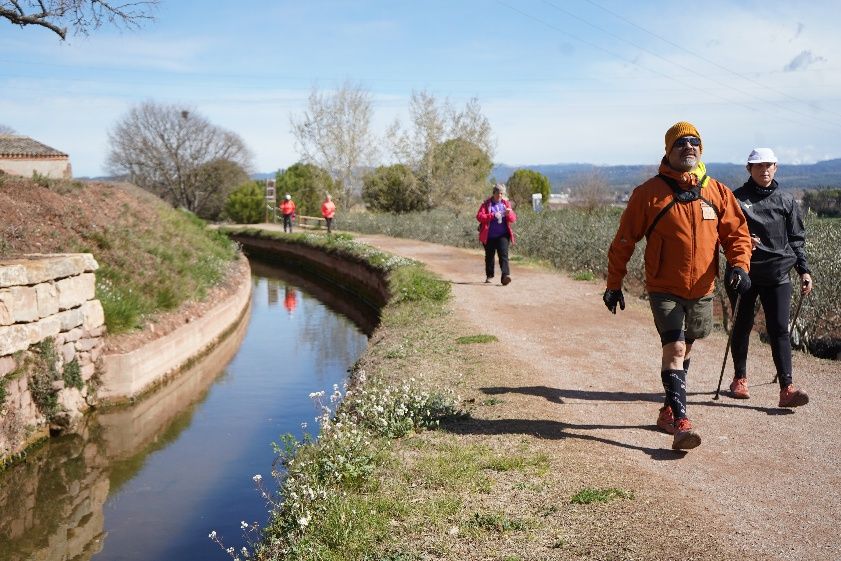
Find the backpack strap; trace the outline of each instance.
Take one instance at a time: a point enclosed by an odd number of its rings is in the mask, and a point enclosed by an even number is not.
[[[673,206],[679,202],[691,202],[695,200],[700,199],[714,209],[719,220],[721,216],[719,209],[710,201],[706,198],[700,195],[700,188],[703,187],[704,181],[708,178],[705,174],[699,181],[698,191],[690,198],[683,201],[679,200],[677,194],[680,192],[686,192],[680,188],[676,180],[663,174],[658,174],[657,177],[664,181],[673,190],[673,199],[657,214],[652,222],[647,229],[645,235],[646,239],[648,239],[654,228],[660,220]]]

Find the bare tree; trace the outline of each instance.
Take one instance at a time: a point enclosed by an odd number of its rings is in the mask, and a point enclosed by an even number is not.
[[[411,125],[405,130],[398,119],[387,129],[385,141],[388,150],[396,161],[412,168],[426,187],[429,206],[445,206],[458,209],[473,201],[487,185],[487,178],[481,175],[489,172],[494,150],[494,143],[489,122],[482,112],[477,99],[470,99],[461,110],[457,109],[446,98],[442,103],[432,94],[426,91],[413,91],[409,108]]]
[[[141,187],[156,194],[174,205],[185,208],[202,216],[211,205],[217,206],[221,191],[233,185],[213,179],[220,177],[220,162],[230,162],[245,170],[250,169],[251,155],[244,142],[237,134],[214,125],[202,116],[182,107],[155,103],[150,101],[132,108],[108,135],[111,146],[107,164],[115,174],[126,174],[129,180]],[[225,176],[236,175],[225,172]]]
[[[16,130],[11,127],[0,123],[0,135],[12,135],[16,134]]]
[[[316,164],[330,172],[342,185],[344,192],[340,200],[345,208],[349,207],[354,195],[361,193],[361,177],[364,173],[363,167],[370,166],[376,156],[376,144],[371,130],[372,110],[371,94],[359,85],[347,82],[333,93],[323,93],[314,88],[309,97],[307,110],[300,117],[290,116],[293,134],[303,161]]]
[[[602,174],[595,167],[588,173],[584,173],[579,176],[572,190],[572,197],[574,204],[589,211],[608,205],[613,199],[608,183]]]
[[[129,28],[137,28],[147,21],[154,19],[151,13],[160,0],[148,0],[129,2],[112,2],[101,0],[0,0],[0,17],[22,27],[32,25],[47,28],[59,36],[62,40],[66,39],[69,24],[75,33],[85,35],[106,23]]]

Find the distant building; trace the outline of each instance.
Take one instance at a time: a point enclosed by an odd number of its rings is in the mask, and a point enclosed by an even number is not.
[[[548,201],[546,201],[545,206],[550,209],[555,209],[560,208],[569,204],[570,202],[570,192],[563,192],[561,193],[550,193]]]
[[[14,135],[0,135],[0,171],[12,175],[30,177],[35,173],[48,177],[55,178],[68,179],[72,177],[72,170],[68,155],[26,136]]]

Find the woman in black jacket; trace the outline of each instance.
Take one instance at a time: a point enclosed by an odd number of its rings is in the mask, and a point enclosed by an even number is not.
[[[749,338],[754,322],[755,299],[760,299],[765,314],[767,331],[780,386],[779,407],[793,407],[805,405],[809,399],[806,393],[792,384],[792,358],[789,328],[792,288],[789,273],[793,266],[800,276],[801,299],[812,291],[813,284],[804,249],[805,229],[798,206],[791,193],[781,190],[774,178],[777,168],[777,158],[770,148],[756,148],[749,154],[747,166],[750,177],[746,183],[734,192],[746,217],[753,242],[753,250],[750,269],[751,287],[741,298],[732,335],[732,347],[735,375],[730,387],[732,398],[749,399],[746,372]],[[735,306],[736,293],[728,289],[731,305]]]

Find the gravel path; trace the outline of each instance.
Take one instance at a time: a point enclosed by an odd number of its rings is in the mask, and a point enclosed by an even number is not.
[[[482,388],[486,394],[504,394],[521,398],[530,418],[544,419],[564,432],[564,437],[584,443],[594,459],[633,469],[691,503],[696,515],[709,520],[709,528],[723,544],[732,544],[734,552],[761,559],[841,560],[841,464],[835,448],[841,433],[834,421],[841,412],[841,363],[794,354],[794,381],[810,393],[811,402],[803,408],[788,410],[777,408],[778,386],[770,384],[774,371],[769,347],[753,339],[749,365],[750,400],[713,399],[727,338],[719,332],[695,344],[688,381],[689,415],[704,440],[700,447],[685,454],[670,450],[671,436],[657,431],[654,425],[662,397],[659,369],[660,345],[646,301],[630,298],[627,309],[613,317],[601,304],[602,283],[577,282],[557,272],[513,264],[511,285],[485,284],[481,253],[416,241],[361,235],[361,240],[392,253],[417,259],[452,283],[457,316],[481,332],[495,334],[509,351],[512,367],[496,387]],[[733,371],[729,362],[723,385],[725,391]]]

